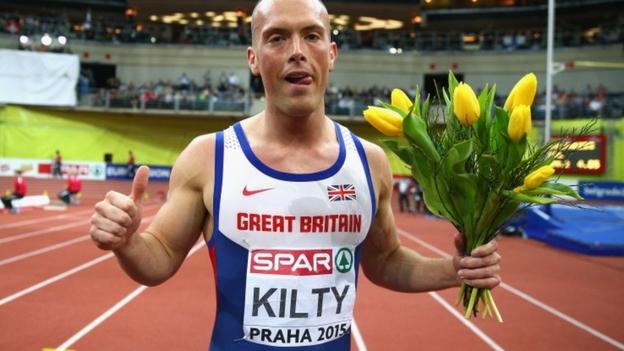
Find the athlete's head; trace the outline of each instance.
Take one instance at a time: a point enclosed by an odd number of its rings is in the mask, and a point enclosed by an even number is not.
[[[252,46],[247,49],[248,62],[253,74],[261,76],[265,88],[267,109],[275,108],[282,113],[295,116],[303,116],[318,112],[324,112],[324,94],[330,72],[333,68],[337,53],[336,44],[330,41],[330,29],[328,12],[320,0],[260,0],[255,8],[252,17]]]

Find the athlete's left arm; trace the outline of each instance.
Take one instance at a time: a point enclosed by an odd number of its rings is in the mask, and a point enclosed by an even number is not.
[[[420,292],[436,290],[457,286],[463,281],[472,286],[482,288],[493,288],[500,284],[500,255],[496,252],[497,244],[493,241],[474,250],[470,257],[461,257],[459,253],[450,258],[432,258],[423,256],[400,243],[391,207],[392,189],[392,175],[386,155],[380,147],[366,141],[362,140],[369,164],[378,201],[377,212],[363,246],[360,260],[364,273],[373,283],[393,290],[407,292]],[[457,248],[463,247],[462,235],[457,235],[455,242]]]

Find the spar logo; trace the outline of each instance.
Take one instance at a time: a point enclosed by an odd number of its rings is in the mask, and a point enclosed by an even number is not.
[[[299,276],[332,274],[333,270],[332,249],[296,250],[262,250],[254,250],[251,252],[250,269],[250,273],[254,273],[276,275],[290,275]]]
[[[353,268],[354,260],[353,252],[348,248],[342,248],[337,251],[330,249],[293,250],[283,249],[261,249],[252,251],[250,261],[250,273],[277,275],[290,275],[297,276],[320,275],[332,274],[334,266],[339,273],[347,273]]]
[[[345,273],[349,272],[352,268],[354,259],[353,254],[351,250],[347,248],[342,248],[336,253],[335,260],[335,265],[337,270],[341,273]]]

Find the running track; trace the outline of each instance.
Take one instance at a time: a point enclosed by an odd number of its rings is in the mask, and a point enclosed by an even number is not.
[[[127,182],[86,182],[82,204],[63,212],[32,210],[16,215],[0,214],[0,350],[39,350],[58,347],[76,350],[207,350],[213,318],[215,297],[212,287],[213,277],[207,250],[200,242],[176,276],[161,286],[147,289],[126,278],[111,254],[96,248],[87,237],[90,208],[110,187],[124,192],[130,188]],[[599,350],[624,350],[624,315],[621,300],[624,289],[624,258],[590,257],[553,249],[538,242],[502,236],[499,241],[503,262],[503,285],[493,293],[506,322],[499,324],[492,319],[464,321],[453,304],[458,289],[416,295],[391,292],[374,286],[361,275],[355,316],[357,327],[353,332],[353,350]],[[396,218],[403,243],[425,255],[436,257],[452,254],[453,228],[444,221],[397,213]],[[162,183],[152,183],[149,190],[151,197],[146,203],[144,213],[146,223],[161,205],[156,195],[167,187]],[[62,188],[62,181],[28,181],[31,195],[47,189],[52,194]],[[2,179],[0,188],[9,187],[7,179]]]

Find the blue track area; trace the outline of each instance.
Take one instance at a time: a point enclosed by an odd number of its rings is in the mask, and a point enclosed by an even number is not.
[[[585,206],[581,208],[570,207],[561,205],[551,205],[550,209],[546,206],[532,207],[528,209],[514,223],[520,226],[528,237],[544,241],[550,245],[577,252],[593,255],[613,255],[624,256],[624,206]]]

